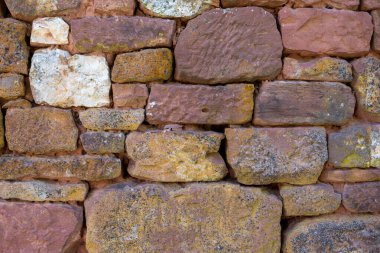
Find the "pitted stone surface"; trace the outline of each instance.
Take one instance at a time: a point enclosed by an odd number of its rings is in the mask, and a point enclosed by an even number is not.
[[[124,151],[125,136],[124,133],[102,132],[86,132],[81,134],[80,138],[84,149],[87,153],[103,154],[112,153],[123,153]]]
[[[222,3],[223,8],[240,7],[249,6],[259,6],[269,8],[273,8],[280,7],[287,3],[288,0],[221,0],[221,5]]]
[[[30,42],[32,46],[58,45],[64,45],[69,43],[68,39],[69,31],[69,26],[62,18],[54,17],[49,17],[47,18],[40,18],[33,21]]]
[[[360,0],[289,0],[290,4],[295,8],[313,7],[316,8],[324,8],[328,7],[338,9],[342,9],[357,10],[360,4]]]
[[[5,74],[0,74],[0,98],[8,100],[16,99],[17,98],[25,96],[24,78],[22,75],[18,74],[7,73]]]
[[[371,13],[374,25],[374,32],[372,42],[372,49],[378,52],[380,52],[380,10],[373,10]],[[380,0],[379,3],[380,5]]]
[[[343,204],[345,208],[351,212],[356,213],[380,212],[380,182],[365,182],[363,183],[349,184],[345,184],[342,196],[343,196]]]
[[[95,12],[103,15],[122,16],[124,15],[131,16],[135,13],[134,12],[136,5],[136,1],[134,0],[94,0],[94,6]]]

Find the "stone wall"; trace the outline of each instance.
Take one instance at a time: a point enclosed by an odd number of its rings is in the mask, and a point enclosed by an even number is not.
[[[2,110],[0,129],[0,253],[38,253],[210,252],[301,253],[350,252],[371,253],[380,252],[380,55],[380,1],[375,0],[170,0],[0,0],[0,99]]]

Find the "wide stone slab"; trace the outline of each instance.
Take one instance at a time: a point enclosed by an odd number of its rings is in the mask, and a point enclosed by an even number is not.
[[[96,181],[116,178],[121,175],[121,161],[117,158],[109,156],[93,156],[89,155],[75,156],[47,157],[10,156],[2,155],[4,156],[0,156],[0,179],[5,180],[11,180],[20,179],[24,177],[51,179],[72,178],[89,181]]]
[[[225,132],[227,140],[227,160],[233,171],[234,175],[240,183],[248,185],[264,185],[274,183],[288,183],[297,185],[310,184],[316,183],[325,163],[328,158],[325,128],[319,127],[297,127],[295,128],[227,128]]]
[[[319,180],[323,182],[342,183],[346,182],[350,183],[357,182],[361,182],[380,181],[380,169],[325,169],[322,173],[319,179]]]
[[[46,18],[40,18],[33,21],[30,42],[32,46],[60,45],[64,45],[69,43],[68,39],[69,31],[69,26],[62,18],[56,17],[48,17]]]
[[[44,154],[45,153],[65,151],[74,151],[77,146],[78,130],[74,121],[71,111],[48,107],[36,107],[29,109],[14,109],[8,110],[5,117],[6,137],[8,144],[8,148],[13,151],[24,153]]]
[[[276,21],[273,15],[261,8],[255,7],[245,7],[241,8],[221,9],[220,8],[208,11],[188,22],[187,26],[180,34],[175,49],[175,58],[176,62],[175,77],[177,81],[192,83],[211,84],[241,82],[251,82],[256,80],[269,79],[273,79],[280,73],[282,66],[281,56],[283,47],[282,48],[281,37],[276,25]]]
[[[126,142],[126,148],[129,159],[128,169],[128,173],[132,176],[140,179],[163,182],[179,182],[202,181],[217,181],[222,179],[229,172],[222,157],[218,152],[224,135],[220,133],[212,132],[188,131],[152,131],[150,132],[133,132],[127,135]]]
[[[148,87],[144,84],[112,84],[113,103],[115,108],[144,108],[147,102],[149,94]]]
[[[88,17],[80,19],[71,20],[71,34],[74,47],[79,53],[87,53],[93,51],[99,51],[111,53],[134,51],[144,48],[161,47],[171,47],[176,26],[175,21],[169,20],[145,17],[140,16],[130,17],[120,16],[118,17],[101,18],[97,17]]]
[[[306,219],[294,223],[285,231],[282,252],[287,253],[312,252],[378,252],[380,243],[380,215],[344,215],[339,214]]]
[[[341,83],[325,82],[280,81],[266,82],[260,86],[259,93],[255,101],[254,125],[269,125],[273,126],[280,125],[345,125],[353,116],[355,108],[355,98],[350,88],[346,85]]]
[[[23,75],[10,73],[5,73],[7,74],[0,74],[0,98],[8,100],[16,99],[25,95],[24,79]]]
[[[124,151],[125,136],[124,133],[108,132],[86,132],[80,135],[80,139],[84,149],[88,153],[102,154],[113,153],[123,153]]]
[[[223,8],[240,7],[249,6],[259,6],[269,8],[273,8],[280,7],[287,3],[289,1],[287,0],[221,0],[221,5],[222,3]]]
[[[344,186],[343,195],[342,193],[344,207],[351,212],[356,213],[380,212],[380,182],[364,182],[366,183],[347,184]]]
[[[105,58],[101,56],[95,56],[75,55],[71,56],[69,52],[58,49],[40,49],[35,52],[32,58],[32,62],[29,75],[31,88],[34,99],[37,104],[46,104],[54,106],[65,107],[79,106],[92,107],[108,106],[110,103],[109,95],[111,87],[109,68]]]
[[[295,8],[313,7],[316,8],[324,8],[328,7],[338,9],[342,9],[357,10],[360,4],[360,0],[309,0],[290,0],[291,5]]]
[[[133,16],[135,8],[136,8],[136,1],[134,0],[94,0],[94,7],[95,13],[101,14],[101,15],[122,16],[126,15],[127,16]]]
[[[154,84],[152,86],[146,109],[147,121],[151,124],[178,123],[189,124],[242,124],[251,121],[252,117],[254,104],[253,97],[254,86],[251,84],[231,84],[223,86],[190,85],[178,84]]]
[[[363,55],[369,52],[371,39],[373,31],[372,18],[367,12],[358,12],[346,10],[322,9],[316,8],[303,8],[293,9],[286,7],[279,11],[279,21],[281,28],[283,44],[286,52],[291,53],[297,53],[303,55],[329,55],[345,57],[355,57]]]
[[[115,185],[108,188],[94,191],[85,202],[87,232],[86,245],[89,253],[102,252],[125,252],[125,248],[132,252],[249,252],[253,249],[259,253],[270,252],[276,253],[280,252],[280,222],[282,205],[278,197],[270,193],[265,188],[244,187],[233,183],[199,183],[187,184],[182,186],[170,184],[139,184],[135,185],[128,183]]]

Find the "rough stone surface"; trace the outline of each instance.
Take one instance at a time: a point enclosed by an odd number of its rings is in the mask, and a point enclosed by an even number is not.
[[[313,7],[316,8],[324,8],[328,7],[338,9],[342,9],[357,10],[360,4],[360,0],[289,0],[290,4],[295,8]]]
[[[123,153],[124,151],[125,136],[124,133],[102,132],[88,132],[81,134],[80,138],[84,149],[88,153],[104,154],[109,153]]]
[[[113,103],[115,108],[131,108],[135,109],[140,108],[144,108],[147,102],[149,94],[147,86],[144,84],[112,84]]]
[[[15,99],[17,100],[12,100],[5,103],[2,107],[4,109],[16,108],[27,109],[32,107],[32,103],[25,99]]]
[[[191,19],[205,11],[210,9],[214,7],[220,7],[219,0],[194,0],[190,1],[184,0],[175,0],[171,1],[161,0],[139,0],[139,7],[145,14],[158,17],[165,18],[176,18]]]
[[[179,131],[154,131],[145,133],[137,132],[133,132],[127,135],[126,144],[127,153],[129,158],[128,173],[132,176],[140,179],[164,182],[179,182],[202,181],[217,181],[222,179],[228,172],[224,161],[220,154],[218,153],[221,141],[225,136],[219,133],[213,132]]]
[[[339,183],[346,182],[350,183],[355,182],[380,181],[380,169],[347,169],[343,170],[335,169],[325,169],[322,173],[319,179],[321,181],[326,182]]]
[[[64,107],[79,106],[93,107],[108,106],[110,103],[109,93],[111,88],[111,84],[108,65],[105,58],[101,56],[95,56],[75,55],[71,56],[69,52],[58,49],[40,49],[35,52],[32,58],[32,62],[30,72],[30,83],[34,99],[37,104],[48,104],[54,106]]]
[[[156,84],[152,86],[146,109],[147,121],[152,124],[174,123],[193,124],[240,124],[249,122],[252,118],[254,104],[253,97],[254,86],[251,84],[231,84],[223,86],[186,85],[180,84],[166,84],[164,85]]]
[[[283,44],[287,52],[294,53],[298,53],[302,55],[318,55],[322,54],[346,57],[355,57],[365,55],[370,49],[370,43],[373,31],[372,18],[367,12],[357,12],[346,10],[336,10],[313,8],[303,8],[293,9],[286,7],[279,11],[279,21],[281,28]]]
[[[16,99],[17,98],[25,96],[24,78],[22,75],[16,74],[8,73],[6,74],[0,74],[0,98],[8,100]]]
[[[378,0],[361,0],[361,10],[371,10],[380,8],[380,1]]]
[[[94,0],[94,6],[95,12],[103,15],[122,16],[126,15],[127,16],[132,16],[134,13],[134,9],[135,11],[136,4],[135,0]]]
[[[137,52],[126,53],[117,55],[114,64],[112,71],[112,81],[120,83],[131,82],[142,82],[163,81],[167,80],[171,77],[172,73],[173,63],[173,58],[171,50],[166,48],[160,48],[158,49],[148,49]]]
[[[380,216],[376,215],[330,215],[306,219],[296,222],[286,230],[282,248],[284,253],[317,252],[378,252],[380,248]]]
[[[221,3],[224,8],[238,7],[251,6],[259,6],[269,8],[274,8],[282,6],[287,3],[288,0],[221,0]]]
[[[183,186],[168,184],[141,184],[137,185],[123,184],[115,185],[105,189],[94,191],[85,202],[87,231],[86,244],[89,253],[102,252],[125,252],[125,248],[132,252],[248,252],[254,249],[257,253],[269,252],[278,253],[280,249],[280,232],[281,202],[277,197],[263,188],[245,187],[234,184],[222,183],[198,183],[188,184]]]
[[[254,124],[259,125],[329,125],[344,125],[352,118],[355,108],[355,98],[350,88],[344,84],[340,83],[320,82],[284,81],[277,81],[273,82],[266,82],[261,85],[258,96],[256,97],[255,104]]]
[[[296,57],[286,57],[284,60],[284,66],[282,72],[285,79],[301,80],[318,81],[346,82],[351,82],[353,78],[352,73],[352,67],[346,60],[329,57],[321,57],[309,59],[304,59]]]
[[[343,204],[345,208],[351,212],[357,213],[374,212],[380,212],[380,182],[367,182],[363,183],[351,184],[346,184],[344,187],[343,196],[342,194],[343,200]]]
[[[48,17],[46,18],[40,18],[33,21],[30,42],[32,46],[56,45],[64,45],[69,43],[68,39],[69,31],[69,26],[62,18],[54,17]]]
[[[46,107],[36,107],[29,109],[14,109],[8,110],[5,118],[6,136],[8,147],[10,150],[22,153],[29,152],[27,153],[42,154],[51,152],[68,151],[74,151],[77,146],[78,130],[76,126],[71,111]]]
[[[276,77],[281,71],[282,63],[281,59],[282,49],[281,37],[276,25],[276,21],[273,15],[261,8],[255,7],[242,7],[244,8],[216,9],[204,13],[188,22],[187,26],[181,33],[178,39],[175,49],[176,68],[175,69],[175,79],[179,81],[192,83],[211,84],[241,82],[251,82],[255,80],[272,79]]]
[[[0,199],[17,199],[27,201],[84,201],[85,198],[88,191],[88,185],[85,183],[62,183],[43,181],[39,181],[36,180],[32,181],[22,181],[18,182],[0,181]]]
[[[274,183],[288,183],[298,185],[311,184],[316,182],[328,157],[327,151],[326,134],[324,128],[320,127],[298,127],[294,128],[227,128],[225,132],[227,140],[227,160],[233,171],[234,175],[240,183],[248,185],[262,185]]]
[[[74,206],[63,204],[55,204],[47,203],[43,204],[37,203],[7,202],[0,202],[0,229],[1,233],[0,242],[0,252],[26,252],[30,253],[53,252],[75,252],[80,240],[80,234],[83,221],[83,208],[78,206]]]
[[[372,49],[378,52],[380,52],[380,10],[373,10],[371,13],[374,25],[374,32],[372,42]],[[380,0],[379,2],[379,9],[380,7]]]
[[[314,216],[333,212],[338,209],[341,203],[341,194],[335,193],[332,186],[328,184],[319,183],[312,185],[298,186],[284,185],[280,186],[280,194],[283,200],[284,210],[284,215],[288,217],[291,216]]]
[[[5,72],[12,72],[24,74],[28,74],[28,64],[29,50],[25,40],[27,29],[26,24],[11,18],[7,18],[5,19],[0,19],[0,73]]]
[[[3,114],[0,109],[0,148],[2,148],[5,146],[4,129],[4,125]]]
[[[144,48],[155,47],[172,47],[173,37],[175,33],[175,21],[162,19],[137,16],[133,17],[126,17],[120,16],[118,17],[101,18],[97,17],[88,17],[71,21],[71,34],[74,46],[77,51],[81,53],[87,53],[93,51],[100,51],[112,53],[121,52],[133,51]]]
[[[79,116],[80,120],[85,128],[96,131],[115,130],[122,130],[126,131],[131,130],[136,130],[144,120],[144,109],[117,109],[97,108],[93,108],[83,111],[79,112]]]
[[[58,16],[62,16],[72,14],[76,12],[80,5],[83,0],[5,0],[7,6],[12,16],[18,19],[28,21],[30,22],[39,17]]]
[[[2,155],[4,156],[0,156],[0,179],[11,180],[20,179],[24,177],[43,178],[47,179],[72,178],[89,181],[95,181],[115,178],[121,175],[121,162],[118,158],[107,156],[93,156],[89,155],[75,156],[47,157],[8,156]]]
[[[377,58],[369,56],[355,60],[352,62],[354,73],[354,80],[351,85],[355,92],[357,100],[357,108],[356,112],[359,117],[369,120],[369,121],[380,122],[380,60]]]

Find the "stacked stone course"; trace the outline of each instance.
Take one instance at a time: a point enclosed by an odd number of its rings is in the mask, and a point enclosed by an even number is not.
[[[27,253],[216,252],[302,253],[307,252],[380,252],[380,1],[375,0],[114,0],[0,0],[0,156],[0,253]]]

